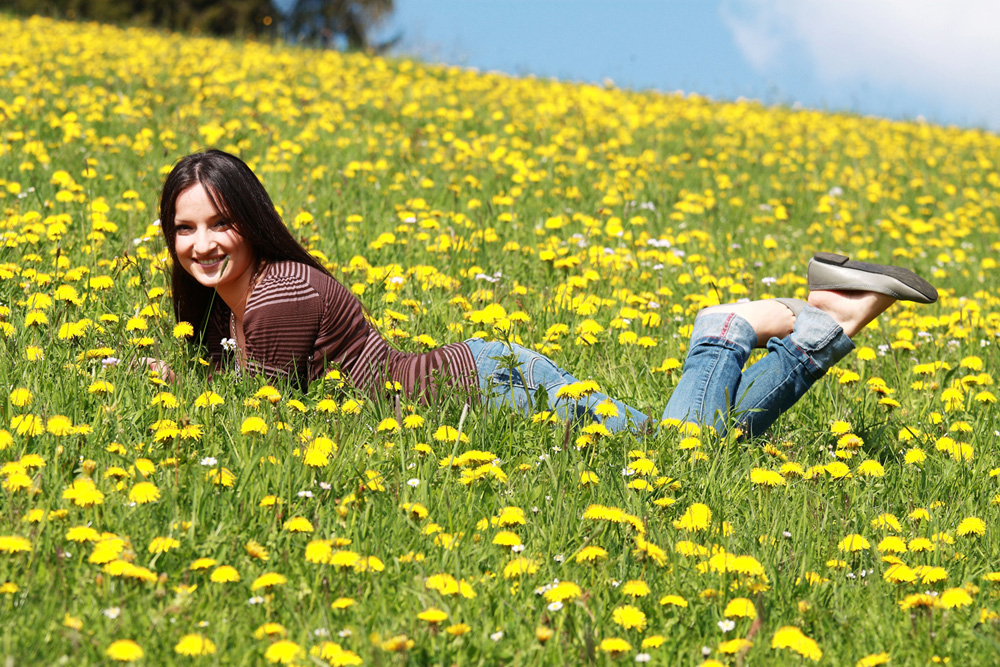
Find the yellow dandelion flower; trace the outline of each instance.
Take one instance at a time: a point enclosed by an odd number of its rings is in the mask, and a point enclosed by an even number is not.
[[[268,572],[256,578],[251,585],[251,591],[255,591],[264,588],[269,588],[287,583],[287,578],[283,575],[273,572]]]
[[[576,599],[582,596],[583,592],[579,585],[568,581],[562,581],[543,593],[545,600],[549,602],[563,602]]]
[[[904,599],[899,602],[900,610],[907,611],[917,608],[933,608],[937,606],[937,598],[932,595],[921,593],[907,595]]]
[[[289,640],[280,640],[269,646],[265,653],[265,658],[268,662],[278,664],[290,664],[303,654],[302,649],[295,643]]]
[[[348,415],[357,415],[361,413],[363,405],[361,401],[354,399],[348,399],[341,404],[340,409],[341,413]]]
[[[224,467],[220,469],[213,468],[208,471],[205,476],[205,480],[210,482],[214,485],[230,488],[235,485],[236,477],[229,469]]]
[[[292,517],[284,523],[283,528],[288,531],[293,533],[297,532],[310,533],[314,531],[313,525],[311,523],[306,517]]]
[[[415,641],[404,635],[396,635],[378,644],[383,651],[392,652],[400,652],[407,651],[415,645]]]
[[[608,638],[601,641],[599,648],[603,652],[615,655],[630,651],[633,647],[626,640],[619,638]]]
[[[382,420],[378,425],[376,429],[377,432],[386,432],[395,433],[400,430],[400,426],[396,419],[390,417]]]
[[[120,662],[132,662],[140,659],[144,657],[144,652],[140,645],[134,641],[129,639],[117,640],[109,645],[105,652],[106,655],[113,660]]]
[[[434,433],[432,437],[436,440],[442,442],[454,442],[458,440],[463,443],[469,443],[470,441],[465,433],[460,434],[458,430],[451,426],[445,425],[441,425]]]
[[[107,394],[114,391],[114,384],[105,381],[99,380],[92,383],[88,388],[88,393],[95,394]]]
[[[238,572],[234,567],[227,565],[222,565],[215,569],[210,576],[210,581],[217,583],[222,583],[239,582],[241,578]]]
[[[607,558],[608,552],[604,549],[596,545],[593,545],[582,548],[576,556],[576,563],[585,563],[589,562],[594,563]]]
[[[269,560],[269,552],[265,547],[252,539],[245,544],[245,552],[252,558],[266,562]]]
[[[720,653],[726,655],[732,655],[748,649],[753,646],[752,642],[744,638],[734,638],[734,639],[722,642],[718,645],[717,650]]]
[[[210,407],[224,404],[225,402],[221,396],[214,392],[210,391],[206,391],[199,395],[195,400],[194,406],[199,408]]]
[[[105,496],[101,491],[97,489],[93,481],[88,478],[82,478],[76,480],[68,487],[63,491],[62,498],[70,500],[76,505],[80,507],[89,507],[102,504]]]
[[[33,396],[29,390],[22,388],[17,388],[9,393],[9,400],[12,405],[19,407],[25,407],[31,404],[33,400]]]
[[[831,423],[830,431],[834,435],[841,436],[849,433],[854,429],[848,421],[838,420]]]
[[[283,637],[287,635],[287,631],[285,627],[279,623],[275,622],[266,622],[257,628],[254,632],[254,638],[259,639],[278,637]]]
[[[254,433],[262,435],[266,435],[268,431],[268,427],[262,418],[254,416],[246,418],[242,423],[240,429],[242,434],[247,434]]]
[[[816,642],[805,635],[796,626],[785,626],[778,629],[772,638],[771,647],[789,649],[808,659],[815,661],[819,661],[822,656],[822,652]]]
[[[675,606],[681,608],[687,608],[689,605],[688,601],[679,595],[671,594],[661,597],[659,603],[663,606]]]
[[[634,629],[640,632],[644,631],[647,621],[646,615],[639,609],[632,605],[624,605],[614,609],[612,615],[613,622],[625,629]]]
[[[885,476],[885,471],[883,466],[877,461],[869,459],[861,463],[857,469],[856,472],[858,476],[863,477],[881,478]]]
[[[0,536],[0,553],[27,553],[32,551],[32,544],[28,539],[18,536]]]
[[[938,604],[941,608],[949,609],[968,606],[972,604],[973,598],[965,588],[950,588],[943,591],[939,599]]]
[[[508,506],[502,508],[498,513],[496,520],[497,526],[506,527],[518,525],[525,525],[526,521],[524,511],[522,508],[514,506]]]
[[[518,557],[511,560],[504,568],[503,573],[504,579],[518,578],[523,575],[536,574],[538,567],[537,562],[531,559],[522,557]]]
[[[417,618],[425,621],[433,625],[444,621],[448,619],[448,614],[442,610],[434,607],[431,607],[417,614]]]
[[[133,486],[129,493],[129,500],[139,505],[151,503],[160,499],[160,494],[159,490],[153,483],[147,482],[141,482]]]
[[[53,415],[45,424],[45,430],[57,437],[68,435],[72,435],[74,431],[73,427],[73,423],[70,418],[62,415]]]
[[[854,667],[877,667],[880,665],[884,665],[890,662],[890,657],[888,653],[884,652],[879,652],[881,653],[870,654],[859,659]]]
[[[266,400],[273,404],[280,402],[282,396],[275,387],[268,385],[264,385],[257,390],[254,395],[254,398]]]
[[[750,475],[750,480],[752,484],[765,486],[769,487],[782,486],[786,484],[785,478],[778,472],[761,468],[752,468]]]
[[[192,337],[194,334],[194,328],[189,322],[180,322],[174,326],[172,332],[173,337],[177,339],[188,338]]]
[[[362,658],[351,651],[344,649],[338,644],[327,641],[311,649],[310,653],[318,657],[323,660],[332,667],[344,667],[364,664]]]
[[[683,530],[689,532],[699,532],[707,530],[712,521],[712,513],[710,509],[707,505],[700,503],[696,503],[689,506],[685,512],[679,519],[672,522],[674,527],[679,530]]]
[[[520,538],[513,532],[504,530],[505,531],[499,531],[494,537],[492,544],[505,547],[510,547],[522,545]]]
[[[164,553],[180,546],[180,543],[177,539],[168,537],[157,537],[150,541],[148,548],[149,553],[157,554],[158,553]]]
[[[986,529],[986,525],[984,521],[976,517],[967,517],[961,521],[956,531],[959,536],[967,536],[972,535],[977,536],[981,536],[985,535]]]
[[[101,538],[101,534],[96,530],[89,526],[76,526],[70,528],[65,535],[66,540],[80,543],[87,542],[98,542]]]
[[[851,534],[842,539],[838,544],[838,550],[846,552],[856,552],[866,550],[870,548],[870,544],[869,541],[859,534]]]
[[[211,568],[217,564],[216,559],[205,557],[197,559],[191,563],[188,570],[195,571]]]
[[[206,655],[212,655],[216,653],[217,649],[216,645],[210,640],[198,634],[187,634],[182,637],[174,647],[174,651],[179,654],[191,657]]]
[[[904,540],[896,536],[886,536],[876,547],[878,551],[885,553],[904,553],[908,551]]]
[[[646,582],[639,580],[631,580],[626,582],[622,586],[622,590],[623,594],[633,597],[645,597],[652,591]]]
[[[726,618],[745,618],[754,619],[758,616],[752,601],[746,598],[735,598],[727,604],[723,613]]]

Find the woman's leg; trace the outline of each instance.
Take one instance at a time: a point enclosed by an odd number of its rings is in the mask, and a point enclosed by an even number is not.
[[[823,376],[834,364],[852,351],[855,345],[837,322],[826,313],[813,307],[806,307],[796,319],[793,333],[781,339],[773,338],[767,342],[768,354],[750,367],[742,374],[733,413],[736,422],[748,437],[761,434],[784,412],[797,402],[813,384]]]
[[[536,411],[540,390],[544,388],[548,409],[558,414],[561,419],[588,422],[593,421],[603,423],[612,433],[631,428],[641,431],[649,419],[647,415],[619,400],[598,392],[575,398],[556,396],[560,388],[579,381],[573,375],[559,367],[544,355],[516,344],[508,345],[501,342],[487,342],[477,339],[466,340],[476,362],[482,396],[489,408],[504,406],[529,417]],[[606,402],[614,405],[617,415],[598,415],[597,406]]]
[[[748,437],[761,434],[785,411],[797,402],[812,385],[840,360],[854,349],[853,337],[896,300],[891,297],[871,292],[839,292],[828,290],[818,290],[810,293],[809,304],[797,317],[792,334],[781,339],[773,338],[767,342],[768,354],[744,372],[741,379],[735,410],[736,421]]]
[[[674,420],[714,427],[720,434],[726,431],[730,408],[739,388],[742,370],[756,344],[757,334],[746,319],[732,312],[714,312],[700,315],[696,318],[682,375],[669,400],[662,416],[662,420]]]
[[[774,300],[719,305],[702,312],[696,318],[682,375],[664,410],[662,418],[711,426],[721,433],[727,431],[730,411],[737,403],[741,382],[742,371],[753,349],[772,338],[785,336],[791,332],[796,317],[788,307]]]
[[[894,302],[894,298],[869,292],[838,292],[823,290],[810,293],[809,304],[794,320],[794,329],[787,335],[765,337],[787,326],[787,320],[780,319],[783,314],[765,301],[733,305],[732,312],[715,312],[697,317],[684,373],[664,412],[664,417],[714,426],[718,432],[725,433],[732,414],[748,436],[762,433],[838,361],[855,348],[850,338]],[[768,354],[744,372],[740,372],[750,355],[752,342],[767,339]]]

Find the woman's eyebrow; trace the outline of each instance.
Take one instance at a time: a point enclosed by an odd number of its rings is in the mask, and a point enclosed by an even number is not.
[[[221,213],[217,212],[205,219],[209,222],[225,218],[225,216]],[[196,221],[194,221],[179,217],[175,217],[174,221],[176,225],[182,223],[191,224]]]

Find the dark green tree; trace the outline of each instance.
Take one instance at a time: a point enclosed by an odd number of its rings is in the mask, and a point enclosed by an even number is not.
[[[293,40],[329,47],[344,45],[351,49],[383,51],[396,42],[398,38],[375,44],[371,40],[372,28],[391,14],[394,8],[394,0],[294,0],[288,13],[279,12],[271,0],[0,0],[0,8],[8,8],[22,14],[39,14],[73,20],[89,20],[108,23],[151,26],[172,30],[222,36],[279,34]]]
[[[288,15],[287,32],[292,39],[330,47],[337,46],[342,39],[350,50],[371,50],[383,52],[399,40],[398,36],[384,42],[372,43],[371,36],[372,29],[391,14],[394,8],[394,0],[296,0]]]

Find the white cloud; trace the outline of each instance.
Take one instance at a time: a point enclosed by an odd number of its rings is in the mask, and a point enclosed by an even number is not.
[[[943,108],[965,111],[965,117],[973,122],[982,121],[1000,128],[1000,77],[995,72],[1000,59],[1000,39],[996,36],[1000,20],[1000,4],[994,0],[790,0],[722,0],[721,15],[743,56],[758,72],[770,76],[792,68],[804,69],[824,83],[864,85],[883,91],[906,91]]]

